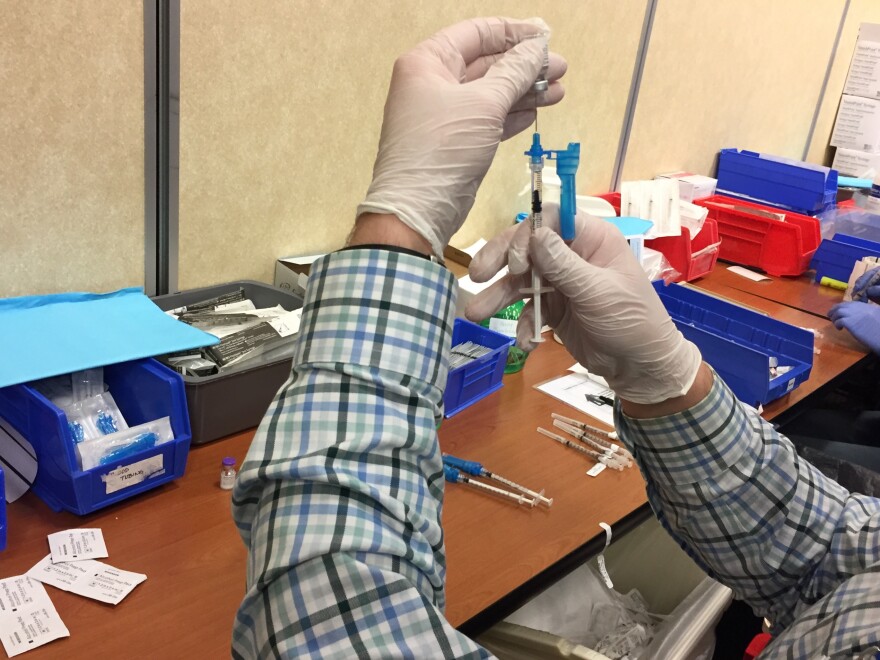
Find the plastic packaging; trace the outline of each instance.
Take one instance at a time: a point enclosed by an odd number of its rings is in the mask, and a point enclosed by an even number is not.
[[[74,402],[81,401],[98,395],[104,393],[103,368],[101,367],[91,368],[70,374],[72,394]]]
[[[168,416],[163,418],[123,430],[100,438],[96,440],[90,440],[79,443],[76,448],[82,470],[89,470],[100,465],[108,465],[132,455],[172,440],[174,436]]]
[[[220,488],[224,490],[230,490],[234,487],[235,478],[237,473],[236,468],[236,461],[234,457],[226,457],[222,460],[220,474]]]
[[[516,338],[518,320],[525,305],[525,301],[518,301],[499,311],[489,319],[482,321],[481,325],[506,336]],[[524,351],[513,344],[508,351],[504,372],[506,374],[516,373],[522,369],[528,356],[528,352]]]
[[[78,444],[85,441],[94,440],[129,428],[112,395],[108,392],[103,392],[84,400],[75,402],[63,408],[68,420],[68,424],[74,443]]]

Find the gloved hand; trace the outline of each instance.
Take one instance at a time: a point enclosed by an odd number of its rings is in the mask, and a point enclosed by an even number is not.
[[[866,272],[855,281],[852,294],[853,300],[863,302],[870,300],[876,303],[880,303],[880,265]]]
[[[558,206],[547,203],[544,207],[544,226],[530,239],[530,228],[525,223],[507,230],[490,241],[470,263],[470,277],[477,282],[487,281],[508,262],[510,274],[473,298],[465,311],[469,320],[481,320],[523,296],[519,290],[530,282],[530,261],[554,291],[542,295],[543,320],[555,330],[573,356],[591,372],[603,376],[620,398],[636,403],[653,404],[686,394],[693,383],[702,361],[699,350],[678,331],[621,233],[612,224],[578,212],[575,221],[577,235],[569,248],[558,235]],[[534,347],[530,341],[534,310],[530,302],[523,311],[517,328],[517,344],[527,351]]]
[[[536,94],[530,91],[542,69],[549,30],[541,20],[519,21],[502,18],[486,18],[464,21],[438,33],[399,58],[395,64],[385,107],[377,158],[374,165],[373,179],[364,201],[358,208],[358,215],[369,212],[392,214],[428,240],[438,258],[452,235],[460,228],[473,204],[477,190],[492,161],[500,141],[520,132],[534,121],[536,107],[557,103],[565,93],[557,79],[565,73],[566,63],[559,55],[550,54],[547,75],[549,90]]]
[[[875,353],[880,355],[880,306],[861,302],[843,302],[832,307],[828,315],[837,329],[845,328],[858,340]]]

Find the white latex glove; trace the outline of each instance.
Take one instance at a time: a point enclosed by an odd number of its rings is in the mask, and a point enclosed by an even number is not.
[[[545,285],[553,286],[554,292],[542,294],[543,320],[554,329],[573,356],[591,372],[603,376],[620,398],[636,403],[653,404],[688,393],[702,361],[698,348],[685,339],[675,326],[620,231],[610,223],[578,212],[576,219],[576,237],[569,248],[558,235],[558,206],[547,203],[544,207],[544,225],[530,240],[530,228],[526,223],[510,228],[490,241],[470,263],[470,277],[477,282],[487,281],[507,263],[512,273],[473,298],[465,311],[470,320],[482,320],[522,297],[520,289],[529,285],[531,263],[541,273]],[[534,311],[530,300],[518,322],[517,344],[527,351],[535,347],[531,341]]]
[[[392,214],[428,240],[438,258],[453,234],[460,228],[473,204],[477,190],[488,169],[501,140],[520,132],[534,121],[536,107],[557,103],[565,92],[556,80],[564,74],[567,63],[558,55],[550,54],[547,79],[551,81],[549,89],[537,95],[530,91],[542,68],[547,37],[549,30],[541,20],[518,21],[500,17],[468,20],[443,30],[400,57],[395,64],[386,103],[379,147],[371,184],[365,200],[358,208],[358,215],[369,212]]]

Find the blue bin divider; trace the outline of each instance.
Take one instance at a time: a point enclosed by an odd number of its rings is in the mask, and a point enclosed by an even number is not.
[[[4,550],[6,546],[6,540],[7,536],[6,529],[6,501],[4,495],[0,500],[0,551]],[[0,493],[5,493],[4,471],[0,467]]]
[[[842,234],[836,234],[831,238],[823,239],[813,257],[810,264],[810,268],[816,270],[815,281],[820,282],[823,276],[843,282],[848,282],[856,262],[866,256],[880,257],[880,243],[870,240]]]
[[[735,149],[722,149],[719,156],[716,193],[756,201],[760,201],[808,215],[813,215],[820,212],[836,203],[838,173],[833,169],[790,159]]]
[[[115,463],[85,471],[79,469],[76,453],[65,413],[34,389],[25,384],[0,389],[0,415],[31,442],[37,455],[38,469],[32,490],[54,510],[68,510],[81,516],[178,478],[184,473],[191,437],[183,380],[179,374],[151,358],[104,366],[104,379],[127,423],[131,427],[169,415],[174,436],[173,440],[125,458]],[[108,493],[106,477],[113,470],[158,456],[162,456],[162,470],[140,482]]]
[[[452,337],[452,347],[468,340],[488,348],[493,349],[490,353],[450,371],[444,396],[444,416],[448,418],[500,388],[509,348],[515,340],[502,334],[460,318],[455,318]]]
[[[697,345],[705,361],[712,366],[741,401],[750,405],[765,404],[791,391],[808,379],[812,367],[814,338],[811,332],[686,287],[675,284],[664,286],[661,280],[653,285],[677,327],[687,339]],[[771,379],[769,372],[769,357],[777,357],[779,366],[793,367],[788,373]]]

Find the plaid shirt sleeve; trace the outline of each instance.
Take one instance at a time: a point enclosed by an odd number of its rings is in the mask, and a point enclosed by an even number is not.
[[[710,575],[733,589],[737,598],[747,601],[758,615],[770,619],[778,636],[762,657],[853,657],[879,641],[880,610],[880,500],[850,493],[798,456],[792,444],[752,409],[740,404],[718,376],[705,400],[683,413],[652,419],[632,419],[617,410],[616,423],[621,436],[636,458],[645,477],[651,505],[663,525]]]
[[[454,629],[444,618],[445,557],[441,519],[443,477],[436,429],[446,377],[454,307],[454,279],[447,270],[420,257],[382,249],[356,249],[334,253],[313,263],[291,377],[281,388],[257,432],[234,488],[233,516],[248,549],[247,592],[237,614],[233,636],[233,656],[241,658],[286,657],[486,657],[486,651]]]

